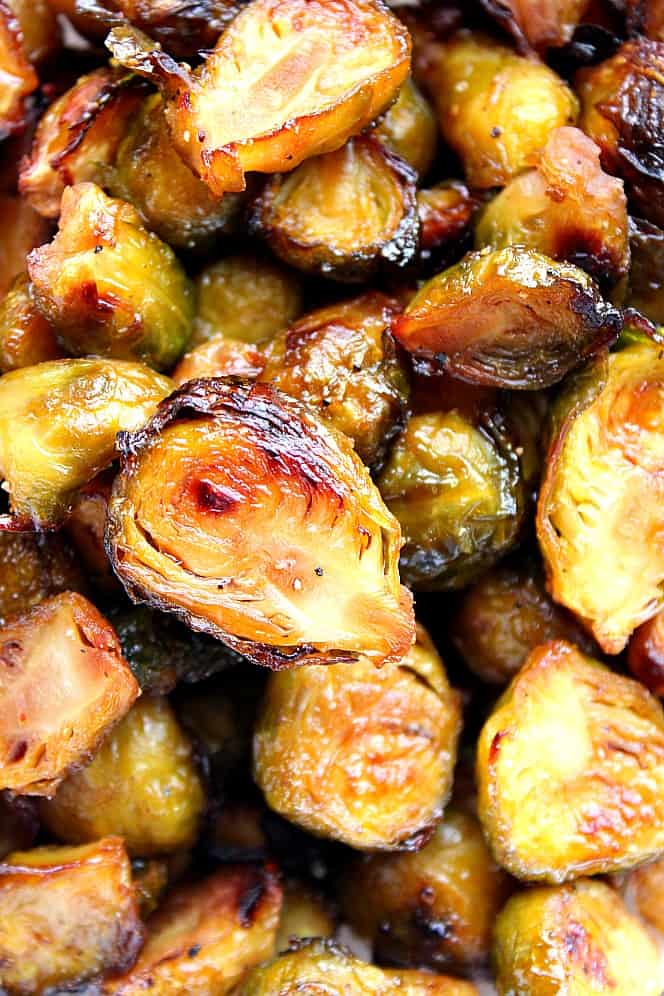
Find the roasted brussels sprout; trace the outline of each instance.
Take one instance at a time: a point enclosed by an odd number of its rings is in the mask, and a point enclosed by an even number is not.
[[[570,41],[589,4],[589,0],[529,0],[482,0],[482,4],[496,19],[501,25],[511,32],[517,42],[538,50],[561,46]]]
[[[0,517],[4,527],[15,525],[47,527],[58,524],[66,514],[78,489],[111,463],[115,455],[115,439],[117,431],[140,427],[172,388],[170,381],[141,365],[117,360],[80,359],[54,361],[20,369],[0,377],[0,474],[9,493],[13,517]]]
[[[123,27],[112,30],[106,43],[117,60],[158,83],[167,99],[166,116],[177,150],[216,195],[246,189],[245,173],[251,171],[272,173],[292,170],[307,158],[337,149],[351,136],[360,132],[390,104],[408,75],[410,64],[410,37],[404,25],[373,0],[345,0],[331,4],[323,0],[254,0],[236,16],[204,63],[194,71],[176,62],[138,32]]]
[[[599,65],[580,71],[576,80],[582,108],[579,125],[600,147],[605,168],[623,178],[631,201],[640,215],[660,226],[664,226],[664,158],[662,151],[664,128],[664,43],[640,38],[624,44],[614,56]]]
[[[419,224],[415,195],[415,173],[403,160],[393,154],[373,134],[352,138],[339,149],[306,161],[291,173],[270,177],[254,206],[251,223],[253,230],[263,235],[276,255],[301,270],[349,282],[363,281],[377,272],[380,267],[405,267],[413,258],[417,249]]]
[[[25,98],[37,89],[39,81],[37,74],[24,45],[20,22],[13,9],[13,4],[7,0],[0,2],[0,72],[3,83],[0,93],[0,140],[4,139],[23,125],[25,114]]]
[[[629,642],[627,658],[630,671],[654,694],[664,698],[664,610],[660,610],[657,614],[640,626],[634,633]]]
[[[479,249],[488,246],[495,249],[514,244],[525,245],[558,260],[564,260],[582,267],[604,286],[615,284],[627,273],[630,259],[628,232],[627,204],[622,181],[605,173],[599,164],[600,148],[577,128],[563,127],[552,132],[542,152],[537,167],[516,177],[486,207],[476,228],[476,244]]]
[[[100,188],[91,183],[82,183],[66,189],[63,195],[59,230],[52,243],[32,251],[27,259],[36,305],[55,328],[65,349],[73,356],[94,354],[123,359],[138,359],[159,370],[172,367],[184,350],[190,335],[194,309],[193,290],[181,266],[169,247],[144,227],[135,209],[125,202],[107,197]]]
[[[660,859],[636,869],[627,876],[626,891],[628,899],[632,901],[641,917],[660,932],[664,932],[664,857]]]
[[[31,63],[38,65],[47,60],[58,53],[62,42],[59,26],[49,0],[5,0],[7,6],[18,22],[23,50]]]
[[[392,449],[389,459],[378,480],[379,488],[388,508],[399,519],[404,539],[400,567],[403,579],[416,590],[442,590],[462,586],[489,567],[515,543],[525,514],[526,498],[518,458],[499,416],[487,413],[477,421],[458,410],[413,415]]]
[[[487,188],[503,185],[531,164],[555,128],[576,122],[578,103],[572,91],[548,66],[537,60],[520,56],[510,49],[479,33],[460,32],[444,43],[431,43],[426,54],[424,80],[436,105],[439,125],[445,139],[461,158],[467,180],[472,187]]]
[[[390,322],[400,309],[396,301],[376,292],[370,292],[360,297],[323,308],[308,315],[273,339],[264,351],[265,363],[258,379],[315,408],[320,416],[351,439],[360,458],[368,465],[375,465],[381,461],[405,417],[409,386],[408,375],[389,330]]]
[[[302,289],[296,275],[272,262],[250,255],[235,255],[221,260],[204,269],[196,281],[197,309],[192,336],[191,345],[195,346],[208,341],[218,335],[255,345],[270,339],[274,334],[290,325],[302,311]]]
[[[590,365],[573,378],[557,402],[545,475],[540,492],[537,520],[538,535],[547,570],[549,589],[555,600],[572,610],[591,631],[605,653],[620,653],[634,629],[657,613],[664,605],[661,583],[664,560],[657,538],[662,527],[662,443],[661,400],[664,393],[664,359],[658,346],[643,340]]]
[[[581,996],[634,996],[659,996],[664,981],[656,945],[638,920],[630,914],[617,894],[603,882],[583,880],[565,886],[536,888],[514,895],[497,919],[494,946],[494,958],[499,996],[537,996],[565,992]]]
[[[59,839],[68,843],[83,843],[108,834],[122,835],[130,855],[145,856],[183,849],[194,843],[205,800],[202,784],[193,762],[191,745],[165,698],[142,697],[102,745],[88,766],[68,777],[60,786],[55,797],[41,804],[41,820]]]
[[[344,911],[351,926],[372,941],[374,955],[380,962],[406,965],[425,965],[437,970],[450,968],[465,972],[488,960],[493,922],[506,896],[508,878],[492,861],[476,817],[452,808],[422,849],[414,853],[372,856],[352,862],[348,870],[343,898]]]
[[[395,102],[387,111],[375,130],[376,136],[395,153],[408,163],[419,176],[424,176],[431,166],[435,156],[437,144],[437,122],[432,108],[411,77],[408,77],[401,89]]]
[[[557,883],[586,874],[604,873],[629,868],[656,856],[664,847],[664,713],[660,704],[636,681],[611,672],[564,641],[553,641],[534,650],[497,705],[481,731],[477,755],[479,812],[490,846],[499,863],[519,878]]]
[[[421,263],[438,262],[442,265],[449,265],[466,247],[476,203],[465,185],[459,182],[453,181],[440,184],[431,188],[418,190],[416,197],[420,227],[419,258]]]
[[[102,738],[127,712],[139,693],[139,688],[122,656],[116,634],[102,615],[81,594],[63,593],[46,599],[29,612],[3,627],[0,636],[0,788],[31,795],[51,795],[71,768],[89,760]]]
[[[207,341],[202,343],[184,356],[171,375],[177,387],[189,381],[200,378],[227,377],[237,377],[249,380],[256,379],[263,370],[265,363],[265,357],[260,347],[238,339],[229,338],[223,332],[217,334]]]
[[[519,390],[543,389],[561,380],[569,370],[617,338],[622,328],[622,313],[602,299],[594,283],[582,269],[567,263],[558,263],[538,252],[515,245],[500,249],[468,254],[460,263],[438,275],[424,285],[392,325],[395,336],[412,353],[438,361],[451,375],[474,383]]]
[[[145,97],[145,86],[126,70],[103,67],[83,76],[48,108],[37,127],[30,154],[20,166],[19,188],[34,209],[46,218],[57,218],[60,213],[61,197],[66,186],[85,181],[104,182],[104,167],[112,163],[125,132]]]
[[[632,219],[630,230],[631,264],[629,275],[629,285],[627,304],[636,309],[657,325],[664,325],[664,230],[640,219]]]
[[[335,930],[335,921],[321,896],[300,882],[290,881],[284,886],[284,898],[276,944],[277,952],[287,950],[293,941],[306,938],[331,938]]]
[[[105,991],[114,996],[133,996],[148,990],[155,996],[170,996],[177,993],[195,994],[199,996],[223,996],[231,992],[247,971],[273,955],[283,893],[272,870],[257,866],[245,865],[225,868],[197,884],[181,887],[174,891],[148,920],[146,944],[133,968],[126,976],[108,981]]]
[[[38,363],[60,358],[63,354],[57,342],[54,328],[39,311],[33,302],[28,274],[24,273],[16,277],[4,298],[0,300],[0,373]]]
[[[0,985],[5,992],[25,996],[66,991],[110,971],[125,971],[134,961],[142,944],[143,932],[131,878],[131,866],[120,838],[110,837],[85,846],[74,848],[48,846],[10,854],[0,865]]]
[[[0,627],[4,627],[11,618],[26,612],[37,605],[47,596],[66,591],[86,592],[86,581],[72,550],[59,535],[37,535],[30,533],[0,533]]]
[[[211,633],[256,662],[275,668],[304,663],[330,663],[366,655],[376,663],[400,660],[409,648],[413,632],[411,595],[399,585],[397,560],[401,533],[348,439],[302,406],[266,385],[210,379],[191,382],[174,393],[142,431],[119,436],[123,464],[109,506],[106,547],[115,569],[131,596],[177,614],[193,628]]]
[[[451,787],[460,723],[460,705],[457,695],[449,687],[442,662],[425,630],[418,626],[418,641],[401,663],[378,670],[366,660],[326,668],[310,667],[274,674],[270,678],[254,735],[254,777],[272,809],[313,833],[334,838],[362,850],[407,848],[421,842],[441,815]]]
[[[3,224],[0,234],[0,298],[4,296],[15,278],[26,270],[26,254],[33,248],[39,245],[50,236],[51,230],[49,222],[36,213],[24,198],[6,194],[0,194],[0,214]]]

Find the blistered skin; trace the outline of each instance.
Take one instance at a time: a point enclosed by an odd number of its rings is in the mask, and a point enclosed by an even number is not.
[[[502,26],[509,30],[518,42],[540,51],[553,47],[558,47],[570,41],[589,4],[589,0],[481,0],[484,6]]]
[[[64,348],[70,355],[81,356],[92,354],[126,360],[137,359],[159,370],[171,368],[182,353],[189,339],[194,312],[193,289],[171,248],[145,228],[136,210],[124,201],[108,197],[94,183],[81,183],[66,189],[63,195],[58,233],[51,243],[34,250],[28,255],[28,270],[37,307],[53,325]]]
[[[26,270],[26,254],[33,248],[41,244],[50,237],[51,231],[50,224],[36,212],[24,198],[8,194],[0,194],[0,216],[3,222],[0,234],[0,297],[4,296],[15,278]]]
[[[292,172],[270,178],[253,208],[252,229],[263,235],[277,256],[301,270],[349,282],[365,281],[381,268],[404,268],[413,258],[417,248],[419,224],[415,195],[415,173],[405,162],[393,154],[372,134],[351,139],[340,149],[308,160]]]
[[[589,366],[573,378],[557,402],[552,435],[538,504],[537,532],[547,571],[548,587],[555,600],[572,610],[591,632],[605,653],[620,653],[634,630],[663,607],[664,554],[661,545],[663,485],[661,401],[664,391],[664,362],[658,347],[644,340]]]
[[[442,663],[426,632],[419,628],[418,642],[400,664],[377,669],[368,661],[333,666],[296,669],[271,676],[254,734],[254,776],[272,809],[311,832],[337,840],[361,850],[388,849],[411,846],[439,820],[451,786],[460,722],[459,700],[448,684]]]
[[[657,325],[664,325],[664,230],[641,219],[631,219],[630,236],[631,260],[627,304],[636,309]]]
[[[314,416],[306,407],[265,385],[210,379],[191,382],[172,395],[142,431],[119,437],[123,465],[110,502],[106,544],[115,569],[132,597],[176,613],[193,628],[209,632],[254,661],[274,668],[368,657],[376,663],[398,660],[407,652],[413,633],[412,600],[399,583],[397,558],[401,540],[398,524],[388,511],[349,440]]]
[[[437,123],[432,107],[420,91],[412,78],[408,77],[401,89],[395,102],[384,115],[375,131],[375,135],[394,152],[407,162],[419,176],[424,176],[433,162],[437,147]]]
[[[479,812],[490,847],[500,864],[520,879],[557,883],[582,876],[627,869],[657,856],[664,846],[664,713],[660,704],[640,683],[610,671],[562,640],[537,647],[499,701],[480,734],[477,755]]]
[[[58,524],[65,516],[73,501],[77,489],[90,481],[115,458],[115,435],[122,429],[138,428],[154,412],[160,400],[171,392],[171,382],[142,365],[116,360],[79,359],[54,361],[20,369],[4,375],[0,380],[0,473],[6,482],[13,516],[3,516],[0,522],[4,528],[29,527],[31,523],[43,528]]]
[[[628,644],[627,658],[629,669],[652,693],[664,698],[664,611],[659,611],[656,615],[641,625],[633,634]]]
[[[375,855],[352,863],[348,869],[342,907],[351,926],[372,943],[374,956],[380,963],[427,966],[435,970],[469,971],[485,962],[489,954],[493,924],[507,894],[507,877],[491,859],[477,818],[461,810],[450,809],[428,842],[418,852],[393,855]]]
[[[400,309],[397,301],[375,291],[311,313],[274,338],[264,351],[264,365],[258,379],[314,408],[322,418],[351,439],[360,458],[369,466],[375,466],[382,459],[405,417],[409,390],[408,373],[389,330],[391,320]]]
[[[173,61],[138,32],[120,28],[113,30],[106,43],[118,61],[157,81],[167,99],[167,120],[179,153],[216,195],[246,189],[245,172],[277,173],[294,169],[306,158],[339,149],[349,137],[360,132],[392,102],[408,74],[410,65],[410,37],[405,27],[381,4],[368,0],[254,0],[230,24],[202,66],[192,72],[187,66]]]
[[[225,867],[197,884],[181,887],[172,893],[148,920],[146,943],[133,969],[124,976],[107,980],[104,989],[105,996],[134,996],[148,991],[154,996],[169,996],[185,992],[190,996],[226,996],[249,970],[274,954],[282,899],[282,889],[273,870],[251,865]]]
[[[447,42],[431,44],[426,54],[425,82],[437,109],[439,126],[445,139],[461,158],[467,180],[471,187],[486,188],[504,185],[525,168],[530,167],[554,128],[575,123],[578,111],[577,100],[570,88],[548,66],[536,59],[523,57],[485,35],[461,32]]]
[[[563,992],[581,996],[635,996],[659,996],[663,982],[661,966],[656,945],[638,920],[630,914],[616,893],[603,882],[582,880],[570,885],[546,888],[542,887],[519,893],[509,901],[497,919],[494,946],[494,964],[497,975],[496,982],[499,996],[554,996]]]
[[[0,633],[0,789],[10,789],[21,794],[52,795],[69,770],[88,761],[104,736],[127,712],[139,693],[139,688],[124,659],[114,630],[87,599],[75,593],[62,593],[46,599],[30,611],[7,624]]]
[[[538,251],[510,245],[506,248],[469,254],[459,263],[428,281],[392,324],[394,335],[405,348],[419,356],[436,360],[452,375],[471,383],[517,390],[541,389],[557,383],[575,366],[617,338],[622,328],[621,312],[602,299],[595,284],[584,271],[570,264],[556,262]]]
[[[92,980],[110,971],[123,971],[132,965],[140,949],[144,933],[131,880],[131,867],[121,839],[109,837],[86,846],[77,848],[48,846],[10,854],[0,865],[0,984],[5,992],[29,996],[50,992],[63,992]]]
[[[553,131],[542,152],[536,168],[517,177],[487,205],[476,227],[475,242],[477,248],[488,246],[495,249],[514,244],[524,245],[556,259],[576,264],[605,286],[614,284],[627,273],[630,261],[627,204],[622,181],[605,173],[600,166],[600,148],[578,129],[567,127]]]

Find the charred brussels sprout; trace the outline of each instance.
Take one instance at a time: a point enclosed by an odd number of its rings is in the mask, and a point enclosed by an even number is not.
[[[583,270],[570,264],[556,262],[539,252],[514,245],[503,249],[468,254],[461,262],[427,282],[392,325],[395,336],[410,352],[440,362],[449,373],[469,382],[517,390],[543,389],[561,380],[569,370],[617,338],[623,325],[620,312],[602,299],[594,283]]]
[[[0,380],[0,472],[9,493],[13,516],[2,524],[48,527],[58,524],[65,516],[78,489],[91,480],[115,458],[115,436],[120,430],[140,427],[172,388],[170,381],[141,365],[117,360],[80,359],[54,361],[20,369],[4,375]]]
[[[0,302],[0,369],[2,373],[43,362],[60,358],[62,354],[53,327],[39,311],[33,300],[28,276],[24,273],[16,277],[4,298]]]
[[[366,280],[382,266],[405,267],[416,253],[419,223],[415,197],[415,173],[404,161],[394,155],[371,134],[352,139],[340,149],[308,160],[290,173],[271,177],[253,208],[252,229],[263,234],[273,251],[285,261],[302,270],[349,282]]]
[[[364,653],[376,663],[401,659],[410,645],[413,629],[411,596],[399,583],[397,562],[401,531],[345,436],[315,418],[305,407],[268,386],[212,379],[190,382],[170,397],[143,431],[121,436],[122,466],[109,507],[107,548],[115,569],[132,597],[177,614],[193,628],[213,634],[250,659],[274,668],[355,659]]]
[[[607,361],[598,360],[573,377],[554,407],[551,442],[538,504],[537,524],[538,536],[547,569],[549,589],[556,600],[572,610],[590,630],[605,653],[618,653],[624,648],[633,630],[664,606],[661,584],[664,560],[658,539],[663,523],[663,433],[664,361],[660,348],[644,340],[611,355]]]
[[[320,416],[351,439],[360,458],[369,466],[380,462],[405,416],[409,387],[407,371],[389,330],[391,320],[399,310],[398,302],[371,291],[360,297],[313,312],[274,338],[266,348],[264,368],[258,379],[315,408]]]
[[[506,905],[495,924],[494,959],[499,996],[548,996],[555,993],[567,992],[576,996],[632,996],[637,992],[643,996],[658,996],[662,987],[662,973],[656,945],[636,918],[630,914],[617,894],[605,884],[597,881],[584,880],[565,886],[536,888],[516,895]]]
[[[561,46],[570,41],[589,4],[588,0],[518,0],[482,0],[482,4],[496,19],[501,25],[511,32],[517,42],[538,50]]]
[[[59,230],[52,243],[31,252],[27,260],[36,305],[55,328],[64,347],[72,355],[96,354],[121,359],[138,359],[157,369],[167,369],[177,361],[189,339],[194,310],[193,291],[184,271],[169,247],[144,227],[135,209],[125,202],[107,197],[100,188],[91,183],[83,183],[66,189],[63,195]]]
[[[33,248],[39,245],[49,238],[51,233],[51,225],[43,218],[37,214],[24,198],[0,193],[0,214],[3,224],[0,233],[0,297],[4,296],[15,278],[26,270],[26,254]]]
[[[515,244],[527,246],[558,260],[564,260],[582,267],[604,286],[613,285],[627,273],[630,259],[628,233],[627,204],[622,182],[603,171],[599,163],[600,149],[577,128],[559,128],[551,134],[541,155],[537,168],[517,176],[492,200],[484,211],[476,229],[476,244],[478,248],[489,246],[494,249]]]
[[[254,775],[271,808],[309,831],[341,841],[359,849],[389,849],[414,846],[439,819],[450,790],[460,724],[459,700],[448,684],[443,665],[425,630],[418,628],[418,642],[399,664],[377,669],[367,660],[325,668],[309,667],[271,675],[254,735]]]
[[[406,28],[383,7],[368,0],[346,0],[332,5],[324,0],[253,0],[232,22],[204,63],[192,72],[186,65],[178,64],[138,32],[117,27],[106,41],[117,61],[156,81],[165,95],[167,120],[178,152],[216,195],[246,189],[245,172],[252,171],[272,173],[292,170],[307,158],[334,150],[363,129],[389,105],[410,72],[410,38]]]
[[[638,682],[614,673],[562,640],[537,647],[497,704],[479,736],[477,759],[480,816],[491,847],[499,863],[519,878],[557,883],[586,874],[604,873],[632,867],[657,855],[664,847],[664,715],[661,705]]]
[[[73,551],[59,535],[36,535],[32,533],[0,533],[0,627],[4,626],[12,617],[28,611],[48,596],[65,591],[75,591],[85,594],[86,586],[84,575],[77,562]]]
[[[63,593],[46,599],[29,612],[3,627],[0,633],[0,789],[7,788],[22,794],[51,795],[70,769],[88,761],[105,735],[127,712],[139,693],[139,688],[122,656],[117,636],[109,624],[82,595]]]
[[[177,387],[189,381],[200,378],[231,377],[254,380],[261,374],[265,365],[265,356],[260,347],[244,341],[227,337],[224,333],[219,333],[201,344],[185,355],[173,372],[172,377]]]
[[[654,694],[664,698],[664,610],[660,610],[657,614],[642,625],[635,631],[629,642],[627,657],[629,669]]]
[[[430,104],[422,94],[410,76],[403,85],[395,102],[385,114],[375,131],[376,136],[393,151],[409,164],[420,177],[426,174],[434,159],[437,145],[437,122]]]
[[[183,849],[194,843],[205,800],[202,785],[193,762],[191,744],[179,725],[166,698],[146,697],[140,699],[102,745],[88,766],[71,775],[61,784],[55,797],[41,804],[41,819],[58,838],[68,843],[87,842],[108,834],[123,836],[129,854],[144,856]]]
[[[655,324],[664,326],[664,230],[641,219],[632,219],[630,231],[631,263],[629,275],[629,285],[627,304],[641,312]]]
[[[419,852],[394,855],[376,855],[352,863],[348,871],[343,903],[344,912],[352,926],[372,942],[375,957],[381,962],[409,965],[425,965],[437,970],[450,968],[467,971],[486,961],[489,954],[493,923],[507,893],[507,877],[492,861],[477,820],[469,814],[453,809],[448,811],[431,838]]]
[[[556,127],[575,123],[578,109],[577,101],[571,89],[543,62],[517,55],[514,51],[483,35],[461,32],[447,42],[431,44],[425,60],[424,80],[436,104],[439,123],[443,136],[461,158],[469,184],[473,187],[486,188],[503,185],[531,164],[534,156],[544,147],[549,135]]]
[[[462,586],[490,566],[515,543],[524,517],[526,500],[518,458],[498,416],[485,415],[478,421],[456,410],[412,416],[392,449],[389,459],[378,480],[379,488],[389,509],[399,519],[404,539],[400,566],[403,579],[417,590],[442,590]]]

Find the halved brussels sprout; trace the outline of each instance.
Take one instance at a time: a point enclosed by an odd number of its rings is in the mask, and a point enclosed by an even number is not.
[[[467,180],[472,187],[487,188],[503,185],[531,164],[534,157],[544,146],[550,133],[557,127],[575,122],[578,112],[578,103],[572,91],[560,77],[538,59],[521,57],[511,49],[480,33],[460,32],[444,43],[429,43],[425,55],[424,81],[437,108],[439,126],[445,139],[461,158]]]
[[[48,239],[51,233],[51,225],[35,211],[24,198],[8,194],[0,194],[0,214],[3,224],[0,233],[0,297],[4,296],[15,278],[26,270],[26,256],[28,252]]]
[[[105,992],[118,996],[137,996],[147,990],[159,996],[185,993],[200,996],[223,996],[235,990],[235,986],[249,970],[274,954],[283,891],[272,869],[251,865],[224,868],[196,884],[180,887],[170,894],[148,921],[146,942],[136,964],[127,975],[107,981]]]
[[[555,600],[572,610],[590,630],[605,653],[620,653],[635,628],[664,608],[664,553],[657,539],[664,523],[662,399],[664,395],[664,358],[659,347],[645,339],[592,364],[575,375],[556,403],[550,446],[538,504],[537,532],[547,571],[549,589]]]
[[[627,656],[628,666],[633,675],[639,679],[654,694],[664,698],[664,610],[660,610],[657,614],[639,627],[632,636],[629,642]]]
[[[216,195],[246,189],[246,171],[273,173],[292,170],[306,158],[337,149],[388,107],[408,75],[410,64],[410,37],[405,26],[384,8],[369,0],[345,0],[331,4],[325,0],[253,0],[233,20],[203,64],[195,70],[174,61],[139,32],[126,28],[115,28],[105,42],[117,60],[158,83],[167,101],[166,115],[177,150]]]
[[[420,356],[437,360],[453,376],[475,383],[521,391],[548,387],[562,379],[569,370],[617,339],[623,325],[620,311],[604,301],[590,277],[576,266],[557,262],[538,252],[515,245],[501,249],[469,253],[460,263],[438,275],[424,285],[393,323],[393,333],[406,349]]]
[[[314,937],[323,939],[332,937],[335,931],[335,921],[321,895],[299,882],[292,880],[284,885],[284,898],[276,944],[277,952],[287,950],[293,941]]]
[[[112,163],[125,132],[145,97],[145,84],[125,70],[103,67],[83,76],[48,108],[38,124],[30,154],[20,165],[19,188],[34,209],[46,218],[59,217],[62,194],[66,186],[84,181],[103,182],[104,167]]]
[[[419,249],[419,261],[427,264],[438,263],[442,266],[447,265],[460,255],[469,240],[470,226],[477,204],[465,185],[456,181],[449,181],[437,185],[431,188],[418,190],[416,196],[420,226]]]
[[[37,306],[55,328],[65,349],[73,356],[93,354],[122,359],[138,359],[157,369],[168,369],[178,360],[189,339],[194,312],[193,289],[172,250],[144,227],[135,209],[124,201],[109,198],[93,183],[82,183],[66,189],[63,195],[59,231],[51,243],[34,250],[28,255],[28,269]]]
[[[537,167],[517,177],[487,205],[476,228],[475,239],[477,248],[488,246],[494,249],[516,244],[527,246],[551,257],[578,265],[605,286],[614,284],[627,273],[630,259],[628,232],[627,204],[622,181],[608,175],[600,168],[600,148],[577,128],[563,127],[552,132],[541,154]]]
[[[627,877],[626,887],[625,891],[627,900],[632,902],[641,916],[661,933],[664,933],[664,857],[632,871]]]
[[[413,259],[417,248],[419,222],[416,208],[414,171],[401,159],[393,154],[372,133],[351,139],[339,149],[308,160],[292,172],[270,177],[254,206],[250,227],[263,235],[276,255],[301,270],[350,282],[366,280],[383,266],[404,267]]]
[[[302,287],[296,274],[269,260],[244,254],[240,254],[223,259],[205,268],[198,277],[196,283],[197,310],[191,342],[192,347],[206,342],[218,335],[256,345],[270,339],[277,332],[289,326],[302,312]]]
[[[10,854],[0,865],[0,985],[6,993],[26,995],[87,990],[85,983],[111,971],[124,971],[130,967],[138,955],[144,935],[131,878],[131,866],[120,838],[111,837],[77,848],[47,846]]]
[[[4,373],[8,371],[60,358],[62,354],[53,327],[39,311],[33,301],[29,278],[25,272],[16,277],[5,296],[0,302],[0,372]]]
[[[451,968],[466,972],[488,960],[494,920],[507,894],[507,877],[492,861],[476,817],[457,809],[450,809],[422,850],[413,853],[372,856],[352,862],[347,872],[343,896],[343,910],[351,926],[372,943],[375,958],[382,963],[427,966],[436,970]]]
[[[530,881],[561,882],[573,878],[631,868],[659,854],[664,848],[664,713],[659,702],[638,682],[614,673],[564,641],[553,641],[534,650],[498,703],[483,728],[478,742],[477,769],[480,815],[489,844],[499,863],[517,877]]]
[[[175,613],[193,628],[211,633],[254,661],[275,668],[369,657],[376,663],[402,659],[413,635],[412,598],[398,580],[399,525],[385,506],[350,441],[303,406],[266,385],[210,379],[191,382],[174,393],[142,431],[119,436],[123,464],[109,507],[107,550],[118,575],[133,598]]]
[[[171,382],[143,365],[116,360],[79,359],[53,361],[7,373],[0,378],[0,474],[9,493],[13,515],[0,517],[2,528],[53,527],[65,517],[78,488],[89,482],[115,458],[115,435],[122,429],[139,428],[173,387]]]
[[[396,100],[383,117],[374,133],[381,141],[411,166],[419,176],[425,175],[432,164],[436,153],[437,143],[437,122],[432,108],[411,77],[408,77],[401,89]]]
[[[664,91],[664,43],[640,37],[622,45],[618,52],[606,61],[577,73],[576,82],[582,109],[579,125],[600,147],[605,168],[623,178],[631,201],[640,215],[660,226],[664,226],[664,160],[662,154]]]
[[[545,996],[564,992],[578,996],[647,996],[659,996],[664,981],[656,945],[636,918],[630,914],[618,895],[608,885],[597,881],[584,880],[564,886],[536,888],[519,893],[510,899],[497,919],[494,946],[494,961],[499,996]]]
[[[59,535],[37,535],[30,533],[14,533],[0,532],[0,628],[12,618],[28,611],[48,596],[65,591],[86,592],[86,581],[72,550]]]
[[[545,50],[551,47],[559,47],[570,41],[589,4],[589,0],[482,0],[483,5],[496,20],[512,34],[517,41],[538,50]]]
[[[657,325],[664,325],[664,230],[641,219],[632,219],[630,229],[631,264],[629,275],[627,302],[629,306],[636,309]]]
[[[139,688],[124,659],[114,630],[87,599],[75,593],[62,593],[46,599],[29,612],[3,627],[0,633],[0,788],[31,795],[51,795],[71,768],[88,761],[104,736],[127,712],[139,693]]]
[[[311,666],[271,675],[254,733],[254,777],[272,809],[309,831],[364,850],[412,848],[425,839],[440,818],[451,787],[460,723],[460,704],[457,694],[450,689],[441,660],[425,630],[418,626],[418,642],[399,664],[377,669],[367,660],[325,668]]]
[[[23,126],[25,117],[25,98],[37,89],[39,80],[34,67],[24,46],[21,26],[9,0],[1,0],[0,5],[0,73],[3,81],[0,90],[0,141]]]
[[[518,457],[498,416],[488,414],[477,420],[455,409],[413,416],[394,445],[387,463],[378,480],[379,489],[389,509],[400,522],[404,539],[400,567],[404,581],[418,590],[444,590],[464,585],[489,567],[515,543],[525,514],[526,498]]]
[[[235,377],[253,381],[260,375],[265,365],[265,356],[260,347],[244,341],[228,337],[223,333],[219,333],[206,342],[202,343],[184,356],[173,372],[172,378],[177,387],[189,381],[200,378]]]
[[[391,320],[401,310],[397,301],[375,291],[359,297],[314,311],[277,336],[264,349],[264,367],[258,379],[314,408],[322,418],[351,439],[360,458],[368,465],[375,465],[381,461],[405,417],[409,390],[408,373],[389,330]]]
[[[178,722],[166,698],[142,697],[103,743],[90,764],[64,780],[53,798],[42,803],[40,814],[43,822],[60,840],[72,844],[87,842],[109,834],[121,835],[130,854],[145,856],[184,849],[194,844],[205,800],[202,784],[193,762],[191,744]]]

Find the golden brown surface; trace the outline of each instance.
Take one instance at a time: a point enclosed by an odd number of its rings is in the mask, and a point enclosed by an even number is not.
[[[29,278],[25,272],[15,278],[5,296],[0,301],[0,369],[2,373],[62,357],[63,353],[57,341],[54,329],[48,321],[39,311],[33,301]]]
[[[26,254],[33,248],[48,239],[51,229],[50,224],[35,211],[25,199],[10,194],[0,193],[0,216],[2,220],[2,229],[0,233],[0,297],[5,296],[14,278],[26,270]]]
[[[432,164],[437,148],[437,123],[432,107],[417,86],[412,77],[408,77],[399,92],[397,99],[386,112],[375,130],[375,135],[394,152],[407,162],[419,176],[425,175]]]
[[[265,364],[265,357],[260,347],[239,339],[231,338],[221,331],[207,341],[197,346],[183,357],[173,372],[172,378],[177,387],[191,380],[199,378],[222,377],[238,377],[249,380],[257,378],[261,373]]]
[[[13,5],[7,0],[0,2],[0,71],[3,83],[0,93],[0,139],[3,139],[22,126],[25,112],[25,98],[38,87],[38,77],[24,45],[20,22],[13,9]]]

